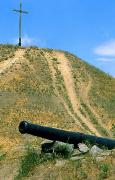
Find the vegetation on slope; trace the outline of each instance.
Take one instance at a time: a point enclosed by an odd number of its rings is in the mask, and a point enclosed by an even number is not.
[[[91,81],[90,89],[89,90],[87,96],[89,103],[89,105],[93,108],[95,113],[92,115],[98,114],[99,117],[95,117],[96,122],[99,118],[100,118],[102,122],[108,129],[112,131],[112,128],[114,128],[115,118],[115,79],[109,75],[96,68],[95,67],[90,65],[73,55],[66,52],[66,56],[68,57],[71,62],[73,75],[75,84],[76,92],[76,93],[81,100],[81,104],[85,104],[85,108],[87,105],[87,100],[84,94],[87,90],[87,88],[86,88],[90,82]],[[90,115],[92,113],[91,111]],[[106,132],[105,135],[107,135]],[[92,121],[93,123],[93,118]]]
[[[88,129],[87,124],[82,123],[82,119],[78,118],[74,112],[64,84],[64,80],[58,68],[58,61],[53,54],[55,51],[53,50],[31,47],[26,49],[24,47],[25,54],[21,60],[13,64],[13,66],[5,73],[0,76],[0,124],[2,128],[0,130],[0,164],[1,168],[0,173],[3,173],[3,164],[10,169],[11,162],[15,169],[19,170],[21,165],[20,160],[28,158],[27,153],[27,146],[31,144],[35,147],[39,145],[42,139],[33,137],[27,135],[21,136],[18,131],[19,122],[24,119],[28,119],[35,123],[70,130],[94,133]],[[115,128],[114,124],[115,118],[115,79],[82,61],[78,58],[66,52],[63,52],[71,63],[71,67],[74,81],[76,96],[78,97],[80,104],[80,110],[84,117],[88,118],[100,132],[105,136],[109,136],[106,130],[104,130],[99,123],[96,114],[98,115],[102,122],[102,123],[106,125],[108,131],[110,130],[114,136]],[[41,169],[41,170],[45,169],[44,177],[45,176],[50,179],[58,177],[57,170],[60,174],[60,177],[69,177],[77,177],[81,178],[91,175],[88,168],[79,174],[79,170],[84,168],[84,162],[78,169],[74,163],[67,164],[64,168],[60,169],[54,167],[55,158],[52,162],[47,161],[43,164],[36,166],[36,162],[29,166],[30,170],[28,170],[29,176]],[[0,63],[14,56],[15,52],[18,48],[14,46],[4,46],[0,45]],[[45,55],[48,52],[53,64],[53,66],[56,72],[55,80],[57,85],[54,87],[52,73]],[[92,174],[96,170],[98,176],[101,173],[100,166],[93,164]],[[69,115],[61,99],[61,97],[65,102],[73,116]],[[73,119],[75,117],[82,125],[84,127],[80,129]],[[87,91],[87,97],[84,93],[90,80],[91,80],[91,87]],[[57,87],[60,97],[56,94],[55,88]],[[108,158],[107,162],[111,168],[110,160]],[[107,176],[112,172],[107,169]],[[47,171],[47,167],[51,167],[51,171]],[[16,167],[14,163],[14,159],[16,159]],[[32,171],[31,169],[35,164],[35,167]],[[93,106],[93,111],[89,108]],[[74,173],[70,174],[72,170]],[[8,161],[10,165],[8,167]],[[67,174],[67,168],[69,174]],[[86,163],[87,168],[88,163]],[[88,162],[89,156],[87,160]]]
[[[9,45],[1,45],[0,43],[0,62],[1,62],[8,59],[8,58],[12,58],[14,55],[17,48],[18,50],[18,47],[17,46]]]

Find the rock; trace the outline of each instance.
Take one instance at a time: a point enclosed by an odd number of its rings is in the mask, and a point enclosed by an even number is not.
[[[105,157],[96,157],[96,161],[101,162],[99,161],[104,161],[105,159]]]
[[[53,147],[55,143],[55,141],[45,140],[41,143],[41,151],[45,153],[52,153],[53,151]]]
[[[83,153],[87,153],[89,150],[88,146],[82,143],[79,143],[78,145],[79,151]]]
[[[112,155],[112,151],[105,151],[100,154],[102,156],[108,156]]]
[[[65,160],[57,160],[55,166],[58,167],[62,167],[69,161]]]
[[[111,154],[112,155],[115,157],[115,149],[112,149]]]
[[[46,140],[41,143],[42,152],[47,153],[53,153],[60,154],[64,156],[70,156],[72,153],[74,149],[74,145],[72,144],[65,143],[57,141],[52,141]]]
[[[42,140],[41,145],[44,144],[49,143],[49,144],[54,142],[55,141],[47,140],[47,139],[43,141]]]
[[[83,155],[81,158],[81,156],[77,156],[75,157],[71,157],[70,159],[71,161],[75,161],[79,160],[84,159]]]
[[[72,152],[72,157],[77,156],[82,154],[83,153],[78,150],[78,149],[74,149],[73,154]]]
[[[102,153],[104,151],[97,146],[95,144],[90,150],[90,154],[93,156],[95,156]]]
[[[56,141],[53,147],[54,148],[54,152],[58,153],[66,157],[71,156],[73,152],[74,148],[74,145],[72,144],[65,143],[57,141]]]

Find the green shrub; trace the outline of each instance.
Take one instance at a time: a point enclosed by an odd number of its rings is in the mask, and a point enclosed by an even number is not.
[[[99,180],[104,179],[108,177],[109,167],[109,165],[105,163],[102,163],[99,167],[100,171],[99,178]]]

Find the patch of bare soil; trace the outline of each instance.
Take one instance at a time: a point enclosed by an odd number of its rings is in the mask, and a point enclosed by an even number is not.
[[[18,49],[16,52],[14,57],[13,58],[9,58],[9,59],[0,63],[0,75],[4,74],[6,72],[17,62],[21,59],[23,58],[25,51],[24,49]]]
[[[14,178],[15,177],[16,177],[18,171],[19,165],[19,160],[15,159],[11,160],[9,161],[11,162],[6,161],[1,165],[0,163],[0,179],[3,180],[13,180]]]
[[[79,100],[76,96],[74,85],[74,83],[71,70],[71,66],[68,59],[65,57],[64,53],[59,52],[55,52],[55,55],[59,62],[58,67],[64,79],[65,86],[68,94],[69,99],[70,99],[75,115],[76,114],[80,117],[84,124],[85,123],[88,127],[88,128],[98,136],[102,136],[101,135],[98,131],[90,121],[89,119],[85,119],[87,118],[83,116],[79,110],[79,106],[80,106]]]
[[[54,67],[53,68],[53,63],[51,59],[52,59],[51,55],[50,55],[47,53],[45,53],[45,57],[48,63],[50,69],[51,75],[52,73],[53,85],[55,93],[63,104],[66,110],[70,116],[71,118],[72,116],[72,118],[78,125],[81,129],[83,128],[80,122],[78,121],[76,121],[76,116],[75,118],[74,113],[73,115],[67,104],[63,98],[59,93],[56,85],[56,79],[55,74],[56,76],[56,71]]]
[[[97,121],[100,126],[101,127],[105,129],[109,135],[111,137],[112,137],[112,133],[111,135],[110,131],[108,131],[108,130],[102,122],[101,119],[93,107],[90,105],[89,100],[89,93],[91,89],[92,84],[92,80],[90,76],[89,79],[88,85],[81,89],[81,95],[83,99],[83,102],[84,100],[85,104],[87,104],[87,105],[92,113],[93,113],[96,118]]]

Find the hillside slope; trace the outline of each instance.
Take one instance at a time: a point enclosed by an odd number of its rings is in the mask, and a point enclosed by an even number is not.
[[[0,121],[1,128],[0,131],[0,152],[6,156],[4,163],[9,161],[13,158],[19,159],[25,152],[26,147],[31,144],[35,145],[42,141],[38,138],[26,136],[22,137],[18,131],[18,125],[21,120],[25,119],[29,119],[31,122],[48,126],[70,130],[93,134],[101,136],[115,137],[115,79],[95,68],[73,55],[63,51],[47,49],[40,49],[35,47],[27,48],[20,48],[12,46],[4,46],[0,45]],[[14,165],[14,171],[18,166],[19,162],[17,161]]]

